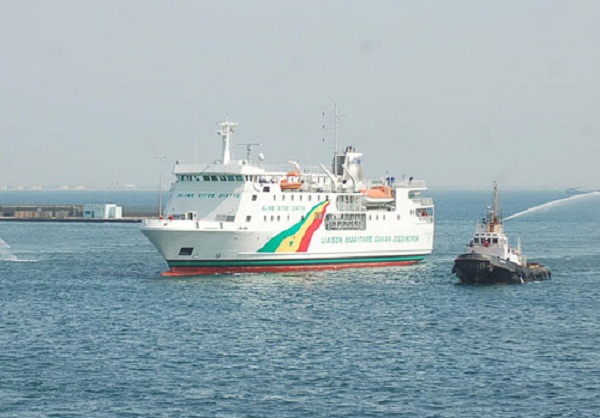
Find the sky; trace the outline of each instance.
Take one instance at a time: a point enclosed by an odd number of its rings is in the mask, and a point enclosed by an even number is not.
[[[240,124],[233,139],[236,143],[259,143],[267,164],[284,164],[293,158],[306,165],[330,164],[334,144],[330,122],[324,136],[322,114],[332,115],[335,103],[341,116],[338,126],[339,146],[352,145],[363,153],[363,170],[367,176],[403,175],[426,179],[431,188],[489,188],[494,180],[504,188],[600,187],[600,6],[596,0],[414,1],[190,1],[19,1],[0,2],[0,187],[71,186],[103,187],[116,184],[151,187],[170,178],[169,172],[177,158],[183,163],[208,162],[220,158],[221,146],[216,124],[228,118]],[[245,157],[245,147],[233,144],[236,159]]]

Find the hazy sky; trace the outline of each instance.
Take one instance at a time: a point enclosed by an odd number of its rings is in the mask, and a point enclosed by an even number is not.
[[[174,160],[193,162],[198,141],[198,161],[212,161],[220,156],[220,142],[214,128],[226,116],[240,123],[235,139],[238,143],[260,142],[267,163],[280,164],[294,158],[311,165],[330,162],[334,141],[322,142],[322,110],[332,113],[335,102],[344,116],[340,125],[340,145],[352,144],[364,152],[363,165],[367,175],[404,174],[426,179],[431,187],[489,187],[494,179],[504,187],[600,187],[600,1],[570,1],[334,1],[34,1],[3,1],[0,6],[0,185],[104,185],[117,182],[148,186],[157,184],[161,166],[166,179]],[[244,146],[233,146],[237,157],[244,156]],[[161,164],[154,158],[160,154],[169,157]]]

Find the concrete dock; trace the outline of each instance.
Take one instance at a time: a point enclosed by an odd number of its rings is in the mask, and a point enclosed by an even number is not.
[[[122,217],[110,218],[104,218],[84,216],[84,205],[57,205],[44,204],[40,205],[0,205],[0,221],[23,222],[75,222],[98,223],[132,223],[141,222],[142,219],[150,218],[158,216],[158,207],[146,206],[137,206],[123,207],[123,212]]]

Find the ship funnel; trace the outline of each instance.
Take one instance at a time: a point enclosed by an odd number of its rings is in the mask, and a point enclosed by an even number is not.
[[[337,172],[342,175],[342,180],[344,183],[351,181],[355,186],[359,186],[363,180],[362,165],[362,153],[357,152],[353,146],[347,146],[343,154],[338,156],[337,157]]]

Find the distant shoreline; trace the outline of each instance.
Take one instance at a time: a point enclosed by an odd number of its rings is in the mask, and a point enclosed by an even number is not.
[[[37,222],[66,223],[141,223],[144,218],[82,218],[78,217],[62,218],[30,218],[8,217],[0,217],[0,222]]]

